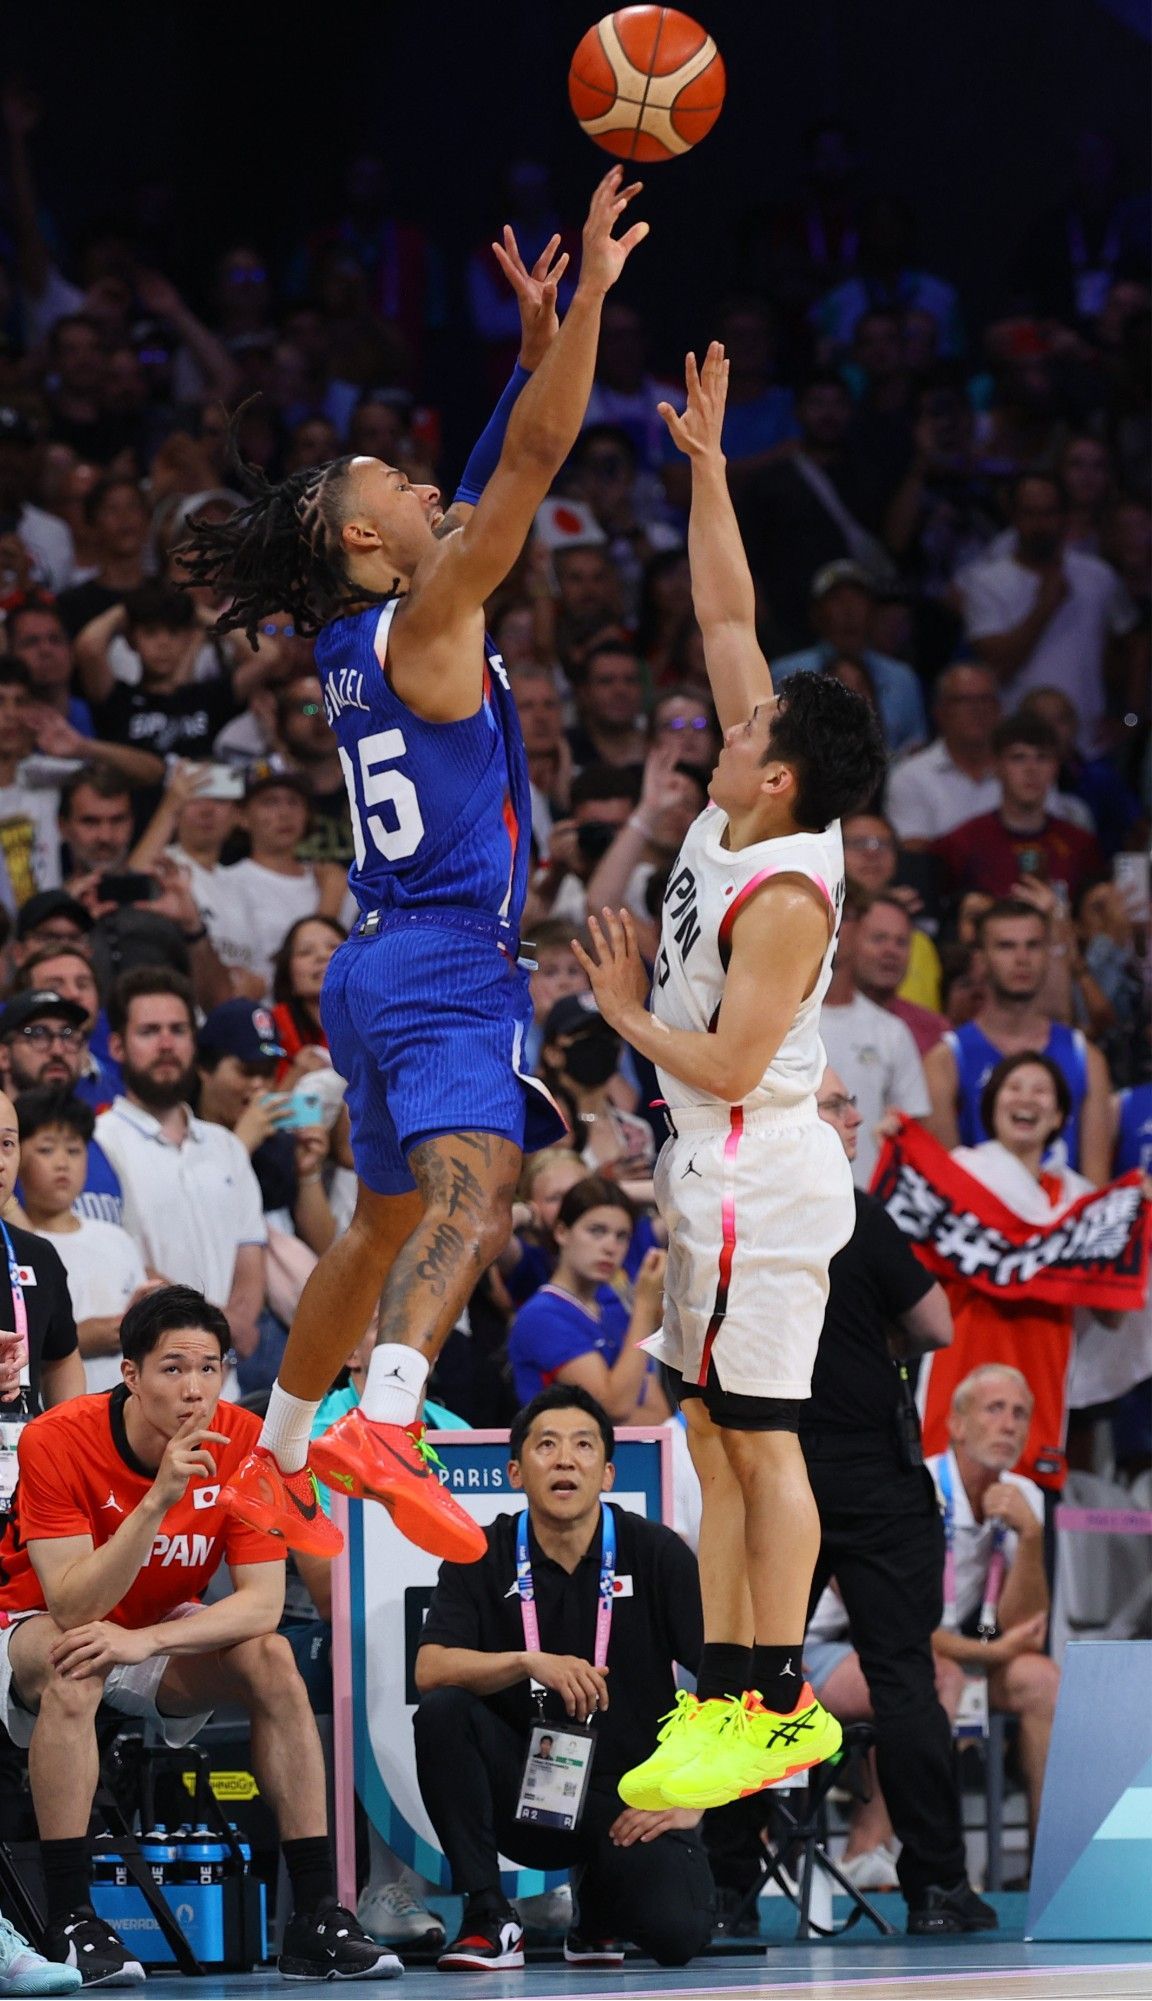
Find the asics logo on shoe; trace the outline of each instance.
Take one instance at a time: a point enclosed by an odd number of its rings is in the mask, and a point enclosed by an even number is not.
[[[814,1705],[800,1716],[781,1723],[766,1739],[765,1749],[778,1741],[792,1746],[797,1743],[802,1732],[810,1730],[814,1727],[818,1706]]]

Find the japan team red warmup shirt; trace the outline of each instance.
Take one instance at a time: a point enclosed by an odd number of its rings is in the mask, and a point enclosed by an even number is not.
[[[150,1491],[155,1475],[136,1458],[128,1441],[124,1420],[128,1391],[123,1387],[66,1401],[25,1425],[18,1447],[19,1477],[5,1534],[0,1544],[0,1615],[46,1609],[44,1595],[27,1550],[29,1541],[90,1535],[96,1548],[103,1546]],[[214,1479],[193,1478],[181,1499],[163,1516],[150,1553],[125,1597],[105,1617],[134,1631],[162,1621],[178,1607],[200,1598],[222,1559],[231,1566],[284,1560],[283,1542],[243,1525],[219,1503],[220,1490],[259,1438],[261,1420],[252,1412],[221,1400],[208,1427],[228,1437],[227,1446],[209,1446],[217,1468]]]

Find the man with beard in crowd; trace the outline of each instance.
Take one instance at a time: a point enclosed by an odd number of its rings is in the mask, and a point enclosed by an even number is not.
[[[109,998],[111,1052],[122,1068],[124,1089],[97,1121],[96,1137],[116,1169],[124,1190],[124,1226],[140,1245],[148,1268],[175,1283],[191,1285],[226,1313],[237,1352],[245,1356],[256,1348],[265,1288],[265,1227],[259,1186],[243,1143],[224,1127],[196,1119],[186,1103],[195,1088],[195,1033],[192,991],[186,979],[161,967],[140,967],[120,977]]]

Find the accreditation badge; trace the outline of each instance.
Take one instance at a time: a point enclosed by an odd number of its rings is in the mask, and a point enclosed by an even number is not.
[[[585,1804],[594,1750],[593,1730],[577,1724],[552,1725],[538,1722],[531,1729],[515,1816],[518,1823],[571,1833],[579,1824]]]
[[[958,1738],[987,1739],[989,1732],[989,1702],[987,1673],[981,1669],[965,1672],[964,1685],[954,1721],[954,1735]]]

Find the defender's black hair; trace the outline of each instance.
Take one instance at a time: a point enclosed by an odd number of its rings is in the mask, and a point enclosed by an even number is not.
[[[819,831],[856,810],[863,810],[879,790],[887,768],[887,754],[877,715],[868,702],[835,679],[819,673],[797,673],[783,685],[772,721],[765,762],[777,759],[793,768],[797,783],[793,816],[801,829]]]

